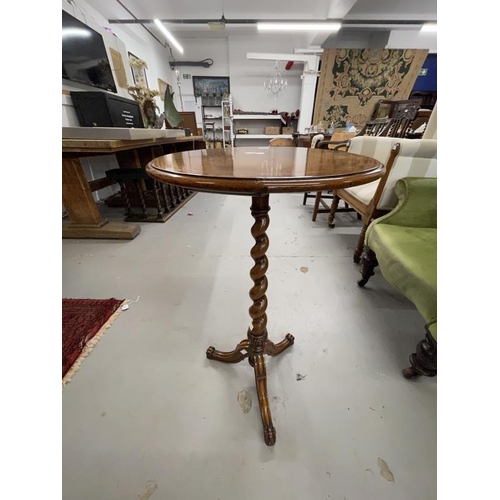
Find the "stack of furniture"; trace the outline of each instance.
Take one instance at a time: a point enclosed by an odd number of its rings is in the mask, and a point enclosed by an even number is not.
[[[419,117],[420,105],[421,101],[419,99],[397,100],[398,101],[382,99],[378,101],[370,119],[356,137],[363,136],[393,137],[396,138],[419,138],[424,136],[410,134],[416,129],[415,122],[418,117],[428,121],[431,113],[427,114],[427,110]],[[349,142],[340,143],[330,141],[326,141],[318,146],[322,148],[341,149],[347,151],[349,148]],[[328,211],[327,209],[320,209],[319,206],[325,196],[321,193],[317,193],[315,204],[313,210],[312,220],[315,221],[318,213],[324,213]],[[331,224],[331,217],[328,223]]]
[[[432,376],[437,374],[437,178],[405,177],[397,181],[394,191],[399,200],[395,208],[388,214],[375,220],[370,224],[366,233],[361,273],[363,277],[357,283],[362,288],[374,274],[374,268],[378,265],[384,278],[413,303],[426,322],[426,338],[417,344],[416,352],[410,355],[411,366],[402,371],[405,378],[413,378],[421,375]]]

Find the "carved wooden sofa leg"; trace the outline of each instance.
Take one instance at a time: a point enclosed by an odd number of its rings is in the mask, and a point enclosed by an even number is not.
[[[437,372],[437,343],[426,328],[426,335],[425,339],[419,342],[416,348],[416,352],[410,355],[410,362],[412,366],[405,369],[402,372],[405,378],[410,379],[424,375],[430,377],[436,376]]]
[[[375,274],[374,269],[378,264],[375,253],[365,245],[363,254],[361,260],[361,268],[360,272],[363,277],[357,282],[358,286],[362,287],[368,282],[369,278]]]
[[[371,221],[365,221],[361,230],[357,245],[354,252],[353,259],[354,263],[358,264],[360,262],[362,254],[364,248],[366,248],[364,245],[365,235],[370,222]]]

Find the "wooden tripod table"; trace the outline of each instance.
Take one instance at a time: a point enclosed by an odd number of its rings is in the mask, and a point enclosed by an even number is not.
[[[379,179],[383,174],[386,167],[375,159],[350,153],[316,149],[287,147],[261,148],[255,147],[215,149],[188,151],[158,157],[147,164],[146,171],[153,179],[197,191],[252,196],[251,213],[255,221],[251,229],[255,243],[250,252],[255,264],[249,272],[254,284],[249,293],[253,303],[249,310],[253,325],[248,330],[246,339],[242,340],[233,351],[225,352],[209,347],[206,353],[207,358],[228,363],[237,363],[247,358],[255,373],[255,379],[264,431],[264,442],[270,446],[275,444],[276,436],[268,401],[265,355],[276,356],[294,344],[294,337],[290,334],[277,344],[268,339],[266,310],[267,306],[266,292],[268,285],[266,274],[268,267],[267,250],[270,242],[266,233],[269,225],[269,193],[280,193],[333,190],[364,184]]]

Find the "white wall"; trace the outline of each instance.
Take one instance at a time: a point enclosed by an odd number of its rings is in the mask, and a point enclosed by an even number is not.
[[[279,62],[281,76],[287,79],[288,86],[283,96],[278,101],[274,102],[264,93],[264,81],[270,77],[275,61],[267,60],[249,60],[245,57],[248,52],[267,53],[286,53],[293,54],[295,48],[302,48],[305,40],[303,36],[267,34],[260,33],[255,36],[234,36],[229,39],[229,54],[231,89],[235,108],[239,108],[245,111],[259,111],[268,112],[274,109],[280,111],[294,112],[299,108],[302,83],[301,77],[303,70],[303,64],[295,63],[290,71],[284,69],[286,62]]]
[[[202,128],[201,99],[195,100],[193,90],[193,83],[192,76],[229,76],[228,42],[228,38],[179,38],[179,43],[183,46],[184,50],[183,61],[198,62],[209,58],[213,59],[213,65],[208,68],[197,66],[179,66],[181,90],[184,107],[184,111],[195,111],[197,120],[198,127]],[[183,74],[191,75],[189,79],[183,79]],[[174,91],[178,94],[177,81]],[[181,60],[178,56],[175,60]]]
[[[437,33],[429,32],[422,32],[414,30],[392,30],[386,48],[396,49],[400,48],[405,49],[405,48],[412,49],[428,49],[430,53],[437,53]]]
[[[303,71],[303,65],[296,62],[290,71],[284,70],[286,62],[280,62],[280,70],[283,77],[287,79],[288,85],[286,92],[278,101],[274,102],[265,94],[263,84],[265,80],[269,78],[275,62],[268,60],[248,60],[246,56],[248,52],[257,52],[266,53],[273,52],[293,54],[295,48],[302,47],[305,40],[303,35],[299,36],[264,34],[242,36],[234,35],[222,38],[179,37],[179,41],[184,48],[184,55],[182,60],[198,62],[208,58],[213,59],[213,65],[208,68],[197,66],[183,66],[178,68],[181,74],[181,89],[185,110],[192,110],[196,112],[198,127],[202,127],[201,106],[200,99],[195,100],[193,93],[193,87],[192,78],[183,80],[182,75],[187,74],[191,76],[229,76],[234,108],[238,108],[250,112],[259,112],[267,113],[274,109],[291,113],[300,108],[300,99],[302,84],[301,76]]]

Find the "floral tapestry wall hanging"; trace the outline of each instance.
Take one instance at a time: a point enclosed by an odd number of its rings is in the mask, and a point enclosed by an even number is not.
[[[347,122],[351,122],[360,129],[366,121],[370,119],[374,106],[380,99],[403,100],[408,98],[429,50],[411,49],[324,49],[323,56],[315,103],[313,123],[326,122],[340,128],[345,127]]]

